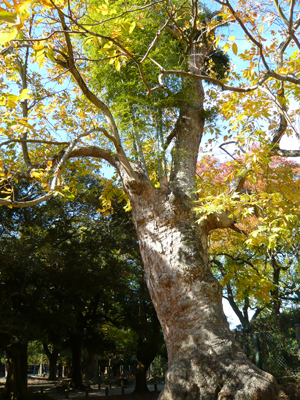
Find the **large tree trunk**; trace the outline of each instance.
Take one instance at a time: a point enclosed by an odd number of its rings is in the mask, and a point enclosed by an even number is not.
[[[94,354],[96,353],[92,351],[88,351],[88,355],[86,361],[86,378],[95,382],[97,382],[96,381],[98,377],[98,354]]]
[[[53,345],[52,353],[50,350],[47,344],[45,343],[43,343],[43,347],[49,361],[49,375],[48,379],[51,381],[53,381],[57,379],[56,376],[56,368],[58,357],[59,351],[58,347],[54,346]]]
[[[204,93],[201,84],[196,82],[188,93],[193,93],[186,104],[181,107],[180,115],[174,129],[176,141],[172,151],[172,164],[169,184],[163,181],[159,189],[153,187],[143,172],[142,168],[135,164],[134,169],[139,177],[139,183],[132,183],[127,176],[125,169],[120,169],[124,187],[131,201],[133,218],[137,233],[146,274],[147,284],[162,327],[168,352],[168,368],[165,388],[160,396],[159,400],[213,400],[217,399],[252,400],[275,400],[278,389],[275,379],[270,375],[261,371],[248,360],[233,337],[222,308],[222,288],[212,273],[209,260],[207,241],[209,230],[233,226],[233,220],[225,213],[213,214],[199,225],[196,221],[191,200],[196,199],[192,193],[195,181],[197,155],[204,124],[202,117]]]
[[[9,396],[13,393],[13,399],[23,400],[28,397],[27,382],[27,343],[22,343],[18,342],[10,345],[5,348],[8,360],[8,373],[6,381],[5,389]]]
[[[131,197],[133,208],[133,214],[145,267],[148,287],[162,327],[168,352],[169,367],[166,376],[166,386],[159,400],[234,399],[238,400],[251,399],[275,399],[277,388],[274,378],[251,364],[234,340],[222,309],[222,291],[219,283],[213,276],[210,268],[207,247],[207,232],[204,226],[196,225],[188,204],[173,192],[154,189],[149,186],[146,191]]]
[[[82,337],[78,335],[73,335],[70,339],[71,344],[72,360],[72,366],[71,375],[72,385],[77,389],[83,389],[82,375],[81,364],[82,341]]]

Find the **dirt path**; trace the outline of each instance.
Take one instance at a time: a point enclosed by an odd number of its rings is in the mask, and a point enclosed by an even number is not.
[[[148,387],[150,392],[142,395],[133,394],[134,385],[124,388],[124,395],[121,395],[121,388],[119,387],[113,386],[106,391],[104,384],[99,391],[98,385],[91,385],[88,395],[88,397],[85,391],[71,390],[67,393],[70,400],[74,399],[79,400],[79,399],[86,400],[96,400],[100,397],[106,397],[108,392],[109,400],[156,400],[160,392],[163,388],[163,385],[157,385],[157,392],[154,392],[154,385],[149,384]],[[66,392],[60,387],[64,381],[50,381],[41,377],[28,377],[28,388],[31,393],[39,393],[43,392],[53,400],[62,400],[66,398]],[[0,380],[0,387],[4,388],[5,380],[4,378]]]

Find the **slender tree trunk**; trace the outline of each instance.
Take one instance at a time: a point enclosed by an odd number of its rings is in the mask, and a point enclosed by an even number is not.
[[[27,382],[27,344],[18,342],[10,345],[6,348],[6,352],[8,360],[8,373],[5,388],[8,393],[13,393],[14,399],[23,400],[28,397]]]
[[[64,376],[64,366],[62,362],[60,362],[58,368],[58,376],[59,378],[63,378]]]
[[[276,316],[278,316],[280,313],[281,302],[279,296],[279,281],[281,269],[277,264],[276,260],[274,256],[272,256],[271,259],[271,263],[273,270],[273,283],[274,287],[271,291],[272,303],[272,314]]]

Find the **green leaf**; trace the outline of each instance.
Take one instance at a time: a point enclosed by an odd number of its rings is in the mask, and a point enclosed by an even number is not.
[[[19,18],[17,14],[18,13],[13,13],[8,11],[2,10],[0,12],[0,21],[2,21],[6,22],[10,24],[15,24],[19,22]]]

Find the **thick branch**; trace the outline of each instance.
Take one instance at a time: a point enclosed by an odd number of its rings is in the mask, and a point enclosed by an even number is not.
[[[70,65],[66,62],[56,59],[56,62],[64,68],[69,70],[72,75],[85,96],[93,104],[103,113],[109,125],[110,135],[107,131],[103,132],[113,143],[120,161],[123,165],[128,175],[132,180],[137,181],[139,180],[137,174],[133,170],[126,156],[122,147],[121,142],[116,124],[114,119],[109,109],[87,86],[81,75],[77,69],[74,64]]]
[[[106,160],[109,164],[118,169],[118,162],[116,156],[114,155],[109,151],[92,145],[87,145],[89,146],[76,146],[70,153],[68,157],[68,158],[87,157],[91,157],[98,158]]]
[[[300,157],[300,150],[283,150],[276,147],[274,147],[271,151],[273,155],[287,157]]]
[[[185,76],[190,78],[202,80],[213,83],[221,87],[222,91],[233,91],[238,92],[245,93],[253,91],[257,89],[271,77],[270,73],[265,74],[260,80],[257,84],[246,87],[240,87],[230,86],[217,79],[210,77],[206,75],[202,75],[184,71],[180,70],[162,70],[160,75],[174,75]],[[299,82],[300,84],[300,79]]]
[[[48,200],[53,196],[54,192],[55,191],[51,191],[46,194],[45,195],[33,200],[27,201],[16,201],[5,199],[1,199],[0,197],[0,206],[7,205],[5,206],[10,206],[16,208],[21,208],[32,207],[42,203]]]
[[[219,229],[232,228],[233,225],[234,227],[235,222],[235,218],[231,211],[225,211],[223,212],[217,212],[209,214],[205,219],[203,223],[205,227],[207,233],[211,231],[212,230]]]

